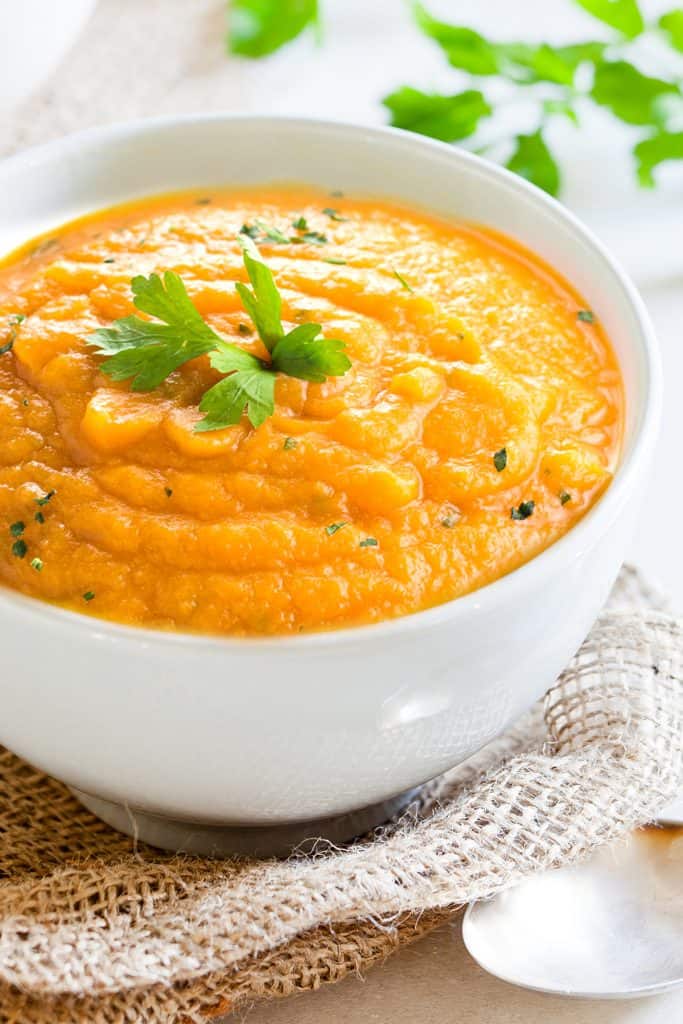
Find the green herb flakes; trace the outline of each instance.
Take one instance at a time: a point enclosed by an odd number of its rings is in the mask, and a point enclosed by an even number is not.
[[[342,522],[332,523],[325,527],[325,533],[329,536],[333,535],[344,527],[349,524],[345,521],[340,521]]]
[[[577,319],[581,322],[591,324],[595,323],[596,318],[594,313],[589,310],[579,310],[577,313]]]
[[[28,551],[28,547],[26,543],[23,539],[20,539],[15,541],[11,548],[12,555],[18,558],[23,559]]]
[[[347,265],[347,261],[341,258],[327,257],[323,261],[329,264],[342,266],[343,265]]]
[[[559,495],[560,502],[563,507],[565,505],[572,500],[572,495],[565,490],[562,490]]]
[[[12,537],[20,537],[24,533],[25,529],[25,523],[22,521],[16,521],[10,525],[9,530]]]
[[[405,279],[397,270],[392,268],[392,272],[403,288],[409,292],[414,294],[414,290]]]
[[[338,222],[344,222],[349,219],[340,214],[338,210],[330,207],[327,207],[322,210],[323,214],[324,214],[330,218],[330,220]]]
[[[363,548],[372,547],[377,547],[379,543],[377,539],[373,537],[366,537],[359,543],[359,547]]]
[[[96,597],[95,593],[91,591],[86,591],[82,596],[84,601],[89,603],[90,602]]]
[[[45,520],[45,518],[42,512],[38,510],[35,514],[34,519],[37,523],[42,524],[44,524]]]
[[[172,488],[168,487],[168,486],[164,488],[165,495],[169,498],[171,498],[173,494]]]
[[[328,240],[325,234],[317,231],[306,231],[302,237],[304,241],[311,244],[322,245],[326,245]]]
[[[29,563],[33,569],[37,572],[41,572],[43,568],[44,563],[40,558],[36,557]]]
[[[295,230],[304,232],[308,230],[308,224],[307,220],[304,216],[300,216],[292,222],[292,226]]]
[[[298,442],[295,438],[290,436],[286,438],[283,444],[283,450],[287,451],[291,450],[297,447]]]
[[[500,473],[507,467],[507,452],[505,447],[502,448],[493,455],[493,461],[496,471]]]
[[[56,490],[51,490],[42,497],[34,500],[39,507],[43,507],[49,503],[56,494]]]
[[[511,519],[518,521],[522,521],[528,519],[533,514],[535,507],[535,502],[532,500],[528,500],[520,503],[518,507],[511,509]]]

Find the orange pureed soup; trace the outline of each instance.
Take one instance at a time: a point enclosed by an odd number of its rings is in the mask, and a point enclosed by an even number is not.
[[[173,195],[141,201],[87,217],[15,252],[0,267],[0,440],[0,582],[25,594],[127,624],[241,636],[294,633],[374,622],[428,608],[491,582],[526,562],[568,531],[608,486],[617,458],[622,428],[622,385],[615,358],[598,321],[568,284],[531,254],[492,232],[385,203],[300,189],[274,188]],[[252,236],[281,296],[283,331],[313,320],[327,337],[343,340],[352,368],[317,384],[280,373],[275,376],[274,411],[255,429],[245,413],[234,426],[197,432],[199,400],[221,377],[206,354],[185,363],[152,390],[137,392],[103,372],[103,355],[88,342],[94,331],[134,313],[132,277],[176,271],[202,317],[223,339],[269,361],[234,283],[248,279],[238,237],[241,229]]]

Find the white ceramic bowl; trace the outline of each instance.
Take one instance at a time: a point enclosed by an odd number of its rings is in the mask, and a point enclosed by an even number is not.
[[[131,807],[143,835],[163,845],[207,849],[206,825],[267,828],[304,824],[282,835],[296,837],[328,830],[317,820],[345,814],[388,800],[466,759],[503,730],[544,692],[581,643],[605,600],[627,548],[659,422],[660,372],[653,331],[637,292],[595,238],[558,203],[505,170],[451,147],[397,131],[302,120],[197,116],[109,127],[70,137],[12,158],[0,166],[0,252],[78,214],[136,196],[189,187],[290,181],[393,198],[496,228],[534,250],[574,284],[596,312],[616,348],[627,391],[626,437],[620,465],[608,492],[576,527],[532,562],[479,591],[427,611],[377,625],[285,639],[229,640],[131,629],[66,612],[2,589],[0,593],[1,739],[10,748],[84,794],[85,802],[118,826],[131,828]],[[248,849],[261,832],[228,832],[216,846]],[[373,820],[372,814],[344,821],[340,831],[354,831]]]

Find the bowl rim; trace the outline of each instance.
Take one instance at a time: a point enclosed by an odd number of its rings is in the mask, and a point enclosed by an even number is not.
[[[0,618],[14,610],[42,620],[45,626],[95,633],[98,637],[141,645],[183,645],[220,651],[298,653],[306,649],[374,644],[400,634],[438,627],[444,622],[469,615],[491,613],[531,590],[538,590],[559,565],[571,563],[607,531],[631,495],[637,476],[655,445],[661,416],[663,380],[661,362],[655,331],[641,295],[620,263],[584,223],[555,198],[503,167],[456,146],[396,128],[300,116],[214,112],[141,118],[87,128],[28,148],[0,160],[0,176],[89,145],[140,136],[157,129],[173,129],[195,124],[255,125],[262,131],[286,127],[387,141],[439,155],[474,170],[494,187],[504,187],[543,209],[596,253],[634,314],[637,327],[630,340],[642,358],[642,403],[629,446],[618,464],[612,481],[603,495],[570,530],[524,564],[480,588],[429,608],[379,622],[284,636],[240,637],[167,630],[123,624],[54,605],[0,585]]]

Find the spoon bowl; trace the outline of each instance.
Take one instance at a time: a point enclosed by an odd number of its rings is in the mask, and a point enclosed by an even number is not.
[[[468,951],[485,970],[503,980],[536,991],[577,997],[622,999],[647,996],[683,986],[683,828],[653,828],[634,833],[625,843],[610,847],[577,866],[541,873],[493,899],[471,904],[463,920],[463,938]]]

